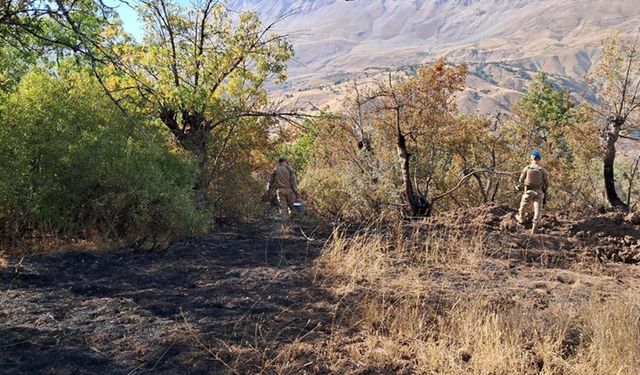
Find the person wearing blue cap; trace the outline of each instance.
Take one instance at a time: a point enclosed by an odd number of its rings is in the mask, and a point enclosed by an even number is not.
[[[526,167],[522,171],[515,189],[523,192],[519,209],[515,219],[521,224],[524,224],[524,218],[525,210],[531,205],[533,205],[534,216],[531,231],[533,234],[542,216],[542,212],[543,204],[546,192],[549,185],[549,181],[548,172],[540,164],[542,157],[541,152],[536,150],[531,153],[531,163]]]

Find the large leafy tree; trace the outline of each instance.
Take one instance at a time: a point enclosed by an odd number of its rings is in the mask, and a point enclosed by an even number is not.
[[[377,90],[364,97],[360,104],[360,111],[371,111],[375,113],[373,123],[379,126],[389,147],[395,148],[401,176],[403,193],[410,216],[424,216],[430,214],[434,202],[450,193],[433,194],[433,185],[444,176],[442,171],[447,169],[447,165],[451,160],[451,154],[444,151],[456,127],[456,115],[455,94],[463,89],[467,70],[465,65],[449,66],[442,58],[432,64],[420,67],[416,72],[416,76],[395,85],[390,76],[389,82],[380,86]]]
[[[386,106],[393,110],[397,153],[400,164],[405,193],[413,215],[428,215],[432,209],[433,203],[440,197],[431,195],[431,185],[439,175],[439,165],[448,158],[441,153],[442,145],[455,130],[455,117],[457,110],[455,103],[455,94],[463,89],[467,71],[466,65],[449,66],[442,58],[433,64],[419,68],[416,76],[400,85],[387,97]],[[410,164],[412,159],[416,165],[412,177]]]
[[[269,108],[266,86],[270,81],[285,80],[287,63],[294,51],[285,37],[272,32],[273,24],[264,26],[256,14],[245,12],[233,17],[219,1],[209,0],[200,1],[194,7],[186,8],[170,0],[140,0],[139,12],[146,26],[143,44],[129,43],[115,44],[109,47],[112,52],[110,61],[102,71],[103,81],[114,99],[123,103],[135,101],[135,105],[144,108],[149,116],[158,119],[175,137],[176,142],[195,156],[201,172],[195,188],[201,201],[205,202],[212,178],[211,166],[220,150],[210,150],[214,139],[223,148],[247,126],[252,126],[258,121],[284,114]],[[266,131],[266,120],[262,126]]]
[[[205,201],[212,178],[212,163],[248,125],[254,131],[256,122],[261,122],[265,134],[268,120],[285,114],[268,106],[266,85],[271,81],[285,80],[287,63],[293,53],[292,48],[285,37],[272,32],[275,24],[263,25],[255,13],[230,14],[220,0],[201,0],[186,8],[173,0],[139,0],[135,2],[145,26],[145,35],[142,43],[137,43],[124,33],[113,9],[100,0],[11,0],[0,7],[0,26],[3,38],[17,45],[27,36],[59,51],[79,57],[90,66],[99,83],[123,113],[143,108],[150,118],[159,120],[174,136],[178,145],[191,152],[197,160],[201,173],[195,188],[201,201]],[[142,132],[144,127],[135,123],[133,116],[128,116],[130,121]],[[213,140],[219,148],[211,150]]]

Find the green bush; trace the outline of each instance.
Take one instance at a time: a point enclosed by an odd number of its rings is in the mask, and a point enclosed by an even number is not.
[[[14,91],[4,95],[0,108],[0,176],[0,213],[9,223],[9,234],[22,237],[35,231],[75,236],[95,230],[106,240],[121,243],[152,243],[194,233],[205,227],[205,216],[195,206],[191,191],[198,171],[189,158],[170,147],[168,135],[161,132],[161,128],[146,124],[141,117],[133,119],[138,123],[138,130],[134,129],[131,118],[123,115],[88,74],[76,72],[59,72],[60,78],[43,71],[26,74]],[[142,136],[141,126],[147,136]]]

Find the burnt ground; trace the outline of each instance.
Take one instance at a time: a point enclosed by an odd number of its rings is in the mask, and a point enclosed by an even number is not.
[[[252,226],[221,228],[206,237],[180,242],[163,251],[147,252],[125,249],[104,253],[76,251],[9,259],[9,268],[0,269],[0,374],[266,374],[389,373],[387,368],[372,368],[352,358],[367,342],[358,325],[341,324],[349,303],[316,273],[315,261],[328,235],[306,235],[299,231],[285,237],[272,230],[274,224],[257,224]],[[538,234],[532,236],[514,221],[515,210],[506,206],[487,206],[450,213],[407,225],[407,230],[419,226],[430,232],[483,234],[484,255],[458,269],[446,265],[425,271],[434,294],[458,298],[467,291],[475,293],[479,284],[486,286],[484,292],[496,300],[534,298],[542,309],[555,300],[583,302],[595,295],[615,295],[624,290],[640,290],[640,215],[614,214],[571,215],[551,212],[544,220]]]
[[[9,260],[9,268],[0,271],[0,372],[7,374],[124,374],[169,373],[191,374],[268,372],[279,365],[279,354],[287,344],[311,342],[321,336],[331,320],[331,295],[314,285],[312,263],[324,242],[311,240],[299,232],[285,236],[272,234],[269,227],[256,225],[212,234],[204,238],[184,241],[160,252],[138,252],[128,249],[101,254],[78,252],[66,252]],[[304,371],[323,372],[319,365],[301,361]],[[289,372],[298,374],[300,369],[290,368]]]

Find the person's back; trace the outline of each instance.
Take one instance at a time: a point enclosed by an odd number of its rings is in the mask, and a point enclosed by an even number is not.
[[[286,158],[280,158],[279,163],[273,171],[270,178],[268,190],[276,194],[279,206],[280,213],[286,227],[289,226],[290,215],[297,196],[299,195],[294,171],[288,166]]]
[[[537,160],[533,160],[530,165],[529,165],[522,171],[522,175],[524,178],[521,177],[520,183],[524,186],[526,190],[531,190],[538,191],[536,190],[544,191],[547,189],[548,181],[548,174],[546,170],[539,164]]]
[[[532,233],[535,232],[538,223],[542,216],[542,209],[545,195],[549,185],[549,179],[547,171],[539,163],[541,160],[541,155],[539,151],[534,151],[531,156],[531,163],[522,170],[520,177],[518,181],[517,190],[523,190],[520,206],[515,219],[521,224],[524,222],[524,214],[526,209],[529,205],[533,205],[534,214],[533,219]]]
[[[272,189],[278,189],[282,188],[295,189],[292,182],[293,178],[293,172],[290,167],[284,164],[280,164],[274,169],[273,174],[274,176]]]

